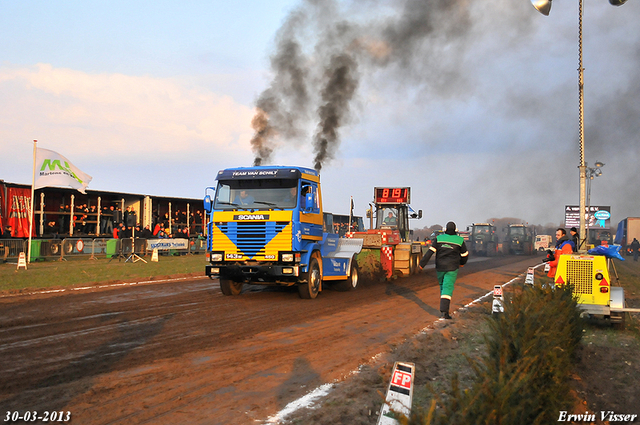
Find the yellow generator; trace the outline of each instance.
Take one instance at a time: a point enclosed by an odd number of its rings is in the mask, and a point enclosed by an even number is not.
[[[607,258],[601,255],[566,254],[560,256],[554,281],[556,286],[570,285],[574,294],[577,298],[578,306],[587,313],[594,316],[607,318],[618,327],[624,327],[624,312],[639,310],[625,308],[624,289],[618,286],[612,287],[609,274]]]

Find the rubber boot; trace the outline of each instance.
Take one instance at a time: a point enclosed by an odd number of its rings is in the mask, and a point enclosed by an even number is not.
[[[449,299],[445,298],[441,298],[440,301],[440,307],[441,317],[445,319],[452,319],[452,318],[449,313],[450,301]]]

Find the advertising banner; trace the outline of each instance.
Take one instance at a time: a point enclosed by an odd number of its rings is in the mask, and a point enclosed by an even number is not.
[[[173,239],[165,238],[163,239],[151,239],[147,240],[147,249],[150,250],[156,249],[161,250],[169,250],[173,249],[178,250],[187,250],[189,247],[189,243],[188,239]]]
[[[611,215],[610,210],[610,206],[591,206],[585,207],[586,213],[586,229],[591,229],[610,230],[610,219]],[[572,227],[579,228],[580,222],[579,206],[565,206],[565,227],[568,229]]]
[[[0,232],[1,234],[4,230],[4,226],[5,226],[3,218],[5,216],[5,212],[4,191],[4,186],[0,184]]]
[[[25,238],[29,237],[29,212],[31,197],[31,192],[30,188],[8,188],[8,216],[6,219],[6,225],[12,226],[12,233],[13,237]],[[34,227],[34,235],[35,237],[35,225]]]

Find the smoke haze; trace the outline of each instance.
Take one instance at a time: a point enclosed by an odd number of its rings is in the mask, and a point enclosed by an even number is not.
[[[424,157],[429,170],[399,165],[398,185],[419,184],[431,174],[447,175],[440,165],[457,156],[461,172],[448,177],[454,192],[445,191],[438,196],[452,205],[460,205],[459,195],[469,197],[475,211],[486,211],[485,216],[466,218],[471,222],[504,215],[504,211],[522,210],[522,219],[546,223],[561,219],[564,205],[577,204],[578,154],[576,67],[577,59],[577,26],[571,22],[565,25],[537,13],[528,2],[487,2],[422,0],[355,2],[303,1],[282,27],[297,30],[280,32],[277,45],[282,46],[283,34],[298,44],[297,54],[272,66],[273,84],[264,92],[278,99],[266,115],[268,125],[275,129],[261,139],[262,150],[254,148],[255,163],[271,164],[278,149],[311,144],[313,149],[312,166],[319,171],[336,160],[338,168],[345,163],[338,151],[371,159],[385,148],[386,161],[380,168],[394,168],[389,160]],[[614,160],[626,167],[638,162],[639,80],[632,64],[638,65],[639,48],[628,42],[608,47],[611,51],[633,49],[625,56],[630,62],[601,93],[586,76],[585,153],[587,162]],[[639,209],[637,202],[623,195],[615,202],[597,195],[595,180],[591,205],[621,204],[612,211]],[[608,25],[604,19],[594,24],[594,16],[616,16],[617,21],[627,21],[623,9],[603,5],[586,15],[591,25]],[[589,55],[593,41],[585,30],[585,59],[607,55],[606,47],[597,45],[598,51]],[[298,90],[279,90],[286,75],[297,69]],[[638,178],[628,173],[623,177],[611,175],[608,183],[627,188]],[[576,16],[570,5],[554,5],[553,15]],[[530,59],[538,54],[550,57],[546,65]],[[371,192],[371,181],[351,191]],[[395,148],[391,150],[379,140],[388,135]],[[528,214],[530,201],[536,205],[536,214]],[[552,185],[558,181],[567,183],[561,191]],[[537,211],[544,205],[552,206],[554,212]],[[392,113],[381,120],[378,108]],[[555,43],[556,39],[576,40],[572,43]],[[340,147],[346,133],[349,146]],[[408,130],[397,126],[402,122],[410,125]],[[389,178],[378,185],[393,185]],[[258,101],[258,115],[265,109]],[[282,57],[279,47],[273,57]],[[626,37],[617,29],[621,42]],[[357,132],[349,134],[355,122]],[[361,176],[371,170],[359,170]],[[421,181],[409,177],[421,175]],[[347,168],[358,168],[354,162]]]

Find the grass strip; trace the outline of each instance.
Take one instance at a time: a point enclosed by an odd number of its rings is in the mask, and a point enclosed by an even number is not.
[[[64,288],[82,285],[89,285],[136,280],[151,280],[182,275],[204,275],[205,259],[204,255],[183,255],[179,256],[159,256],[159,262],[151,262],[149,255],[145,258],[147,262],[101,259],[94,260],[76,259],[65,261],[35,262],[28,264],[27,270],[17,269],[15,264],[6,263],[0,265],[0,292],[21,292],[39,289]]]

